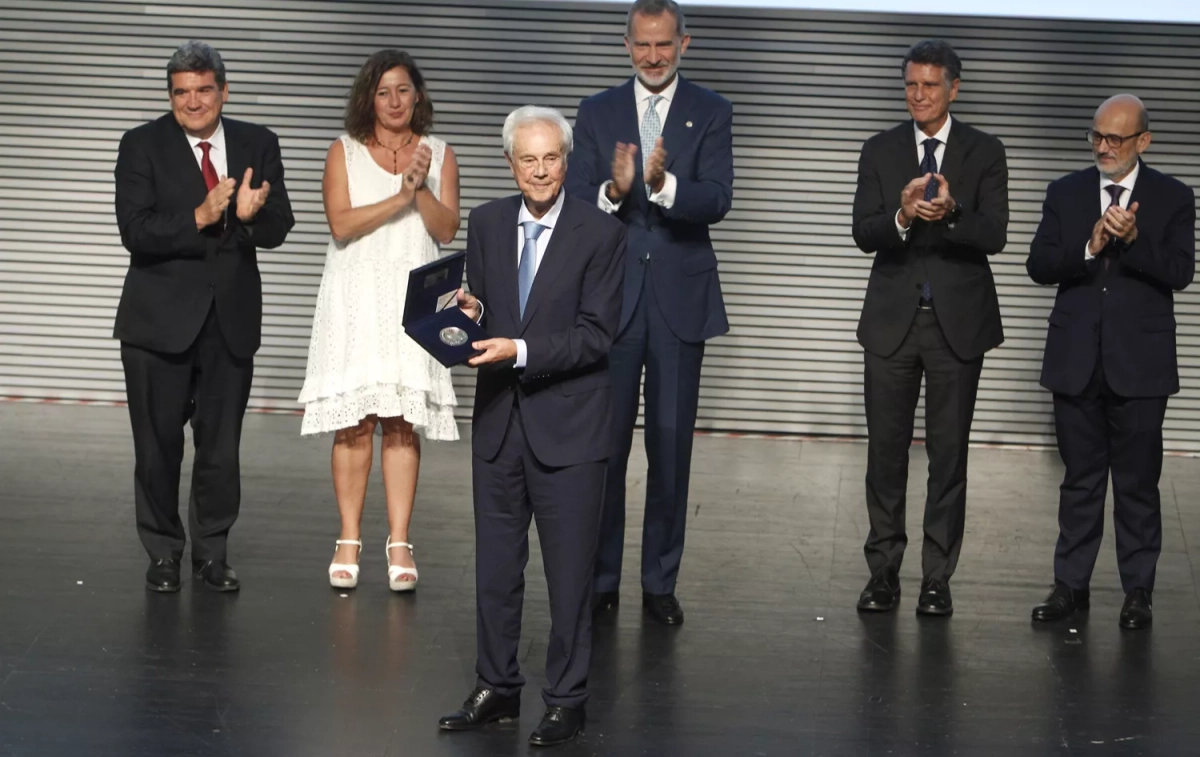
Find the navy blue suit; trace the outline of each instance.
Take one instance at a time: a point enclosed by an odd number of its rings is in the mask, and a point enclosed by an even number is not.
[[[619,585],[624,538],[626,471],[640,399],[641,375],[645,367],[645,444],[649,463],[641,571],[643,590],[655,594],[673,593],[683,549],[692,445],[705,340],[728,332],[728,324],[708,226],[722,221],[733,201],[732,106],[726,99],[681,77],[661,133],[668,156],[665,169],[677,178],[675,202],[669,210],[649,201],[643,184],[641,151],[635,159],[637,170],[632,189],[614,215],[629,228],[620,332],[610,357],[615,413],[616,448],[609,464],[596,581],[597,591],[615,591]],[[602,185],[611,179],[611,162],[616,143],[641,143],[633,78],[622,85],[585,99],[579,106],[575,127],[575,148],[568,165],[567,190],[575,197],[596,205]]]
[[[528,363],[521,371],[506,363],[483,366],[478,373],[472,428],[472,463],[476,535],[478,684],[509,696],[525,683],[518,668],[518,654],[530,518],[536,517],[550,597],[551,629],[546,655],[546,704],[577,708],[584,704],[590,658],[592,577],[607,456],[611,449],[612,407],[607,357],[617,330],[626,235],[622,225],[592,205],[567,196],[535,277],[522,318],[519,305],[517,235],[521,196],[513,196],[478,206],[468,216],[467,276],[470,289],[486,307],[482,323],[492,337],[525,339]]]
[[[1087,589],[1103,533],[1104,502],[1111,471],[1118,559],[1123,588],[1152,590],[1161,542],[1161,518],[1158,485],[1162,462],[1162,427],[1168,396],[1179,391],[1172,292],[1186,288],[1194,277],[1196,203],[1192,189],[1142,163],[1127,206],[1137,203],[1138,236],[1131,246],[1115,239],[1097,257],[1086,259],[1084,249],[1101,214],[1099,170],[1093,167],[1065,176],[1049,185],[1040,224],[1027,259],[1027,272],[1035,282],[1059,286],[1049,323],[1040,384],[1053,392],[1058,447],[1066,469],[1060,492],[1059,516],[1060,532],[1055,555],[1055,578],[1074,589]]]

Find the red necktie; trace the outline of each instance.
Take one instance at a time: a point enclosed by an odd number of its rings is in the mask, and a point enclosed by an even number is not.
[[[206,184],[207,190],[210,191],[220,182],[218,176],[209,154],[212,146],[209,142],[200,142],[198,146],[200,147],[203,153],[201,164],[202,173]]]

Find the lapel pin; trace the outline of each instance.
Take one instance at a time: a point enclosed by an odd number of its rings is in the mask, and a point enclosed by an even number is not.
[[[688,128],[692,128],[693,124],[693,122],[691,121],[687,121],[684,125]]]

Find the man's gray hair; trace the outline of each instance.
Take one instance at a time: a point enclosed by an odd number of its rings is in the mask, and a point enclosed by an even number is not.
[[[681,37],[687,34],[684,14],[678,3],[674,0],[636,0],[628,13],[626,36],[631,34],[634,15],[641,14],[656,17],[664,13],[671,13],[676,21],[676,36]]]
[[[527,105],[515,110],[508,115],[504,124],[502,134],[505,154],[512,158],[516,131],[521,127],[532,123],[541,122],[553,124],[561,131],[561,146],[564,158],[570,154],[573,148],[573,135],[572,128],[564,116],[556,109],[541,106]]]
[[[201,41],[191,40],[178,47],[167,63],[167,81],[169,91],[172,84],[172,75],[178,73],[194,73],[213,72],[216,83],[219,88],[223,88],[226,84],[226,70],[221,56],[215,49]]]

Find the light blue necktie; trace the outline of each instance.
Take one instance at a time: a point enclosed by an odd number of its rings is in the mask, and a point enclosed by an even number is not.
[[[657,110],[657,104],[664,99],[662,95],[650,95],[649,104],[641,122],[640,129],[641,146],[643,161],[643,170],[655,147],[657,139],[662,135],[662,122]],[[648,198],[652,192],[649,185],[644,184]]]
[[[537,240],[540,235],[547,227],[534,221],[526,221],[521,224],[523,228],[525,240],[519,264],[519,296],[520,314],[523,319],[528,298],[532,287],[536,272]]]

